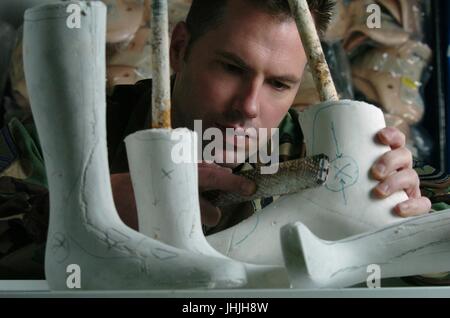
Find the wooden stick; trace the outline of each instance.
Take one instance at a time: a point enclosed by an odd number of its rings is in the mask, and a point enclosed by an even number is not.
[[[307,57],[310,67],[321,101],[337,101],[339,98],[330,73],[317,32],[314,21],[308,6],[307,0],[288,0],[292,12],[294,16]]]
[[[152,119],[151,128],[171,128],[170,72],[169,59],[168,9],[167,0],[152,0],[152,18],[151,22],[152,34],[152,66],[153,70],[152,83]]]

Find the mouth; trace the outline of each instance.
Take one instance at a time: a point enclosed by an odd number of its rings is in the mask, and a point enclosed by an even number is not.
[[[244,137],[247,139],[256,139],[257,135],[256,134],[256,129],[251,127],[249,128],[245,128],[239,125],[235,124],[223,124],[215,123],[215,127],[221,130],[226,138],[231,137]],[[228,133],[227,135],[227,131],[228,129]]]
[[[215,127],[221,130],[222,134],[223,142],[224,140],[225,145],[229,145],[233,147],[235,149],[233,150],[242,149],[240,148],[245,149],[245,145],[249,139],[248,140],[248,136],[245,136],[245,132],[243,128],[237,125],[225,124],[221,124],[215,123]]]

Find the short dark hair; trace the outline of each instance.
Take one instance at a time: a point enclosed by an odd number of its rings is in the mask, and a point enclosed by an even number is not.
[[[187,27],[191,36],[190,45],[203,35],[213,28],[219,26],[223,17],[227,2],[227,0],[193,0],[191,7],[186,20]],[[311,12],[314,18],[317,29],[320,35],[324,34],[332,17],[333,9],[335,4],[334,0],[307,0]],[[263,10],[269,14],[282,20],[294,19],[287,0],[240,0],[250,2],[257,8]]]

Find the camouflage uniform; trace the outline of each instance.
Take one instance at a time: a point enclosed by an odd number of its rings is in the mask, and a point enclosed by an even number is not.
[[[44,279],[43,265],[46,235],[48,226],[49,208],[48,190],[43,158],[34,125],[29,115],[20,121],[14,117],[9,122],[1,131],[0,138],[0,279],[14,278],[19,279]]]

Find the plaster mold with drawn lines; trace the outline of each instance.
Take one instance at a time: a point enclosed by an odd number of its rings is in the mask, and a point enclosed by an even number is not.
[[[391,211],[398,203],[407,200],[407,195],[402,191],[382,200],[371,197],[371,192],[378,182],[370,177],[369,170],[377,159],[391,148],[378,144],[375,139],[377,132],[386,126],[381,110],[374,106],[361,102],[343,100],[323,103],[311,107],[300,114],[300,120],[305,139],[308,156],[322,153],[330,157],[330,171],[325,186],[305,190],[298,193],[284,196],[254,215],[234,227],[208,237],[208,241],[219,251],[235,259],[262,264],[283,264],[279,231],[283,225],[295,222],[301,222],[320,238],[328,240],[336,240],[386,226],[402,220]]]
[[[289,274],[289,278],[293,288],[339,288],[351,286],[357,283],[367,281],[369,265],[379,266],[380,278],[401,277],[449,271],[450,267],[450,209],[442,211],[407,219],[391,225],[337,241],[328,241],[319,239],[309,229],[299,222],[286,225],[281,229],[281,237],[284,260]]]
[[[139,231],[143,234],[174,247],[189,251],[201,257],[206,256],[222,258],[226,262],[232,260],[212,248],[204,236],[201,223],[198,188],[198,172],[197,163],[192,160],[177,162],[173,161],[174,155],[183,156],[182,151],[188,151],[184,155],[191,159],[197,151],[196,145],[197,141],[196,133],[185,128],[173,129],[155,129],[140,131],[128,136],[125,140],[130,170],[138,211]],[[288,288],[290,285],[285,267],[283,265],[271,266],[242,263],[246,270],[248,276],[245,288]]]
[[[107,160],[105,110],[105,47],[106,7],[100,2],[86,2],[73,1],[35,7],[26,12],[24,30],[24,63],[33,114],[44,154],[50,194],[50,220],[45,261],[46,278],[52,290],[67,290],[66,280],[67,276],[66,269],[69,264],[78,264],[81,269],[81,289],[122,289],[227,288],[244,286],[247,282],[247,270],[241,263],[212,256],[203,256],[162,243],[128,228],[118,216],[113,202]],[[73,29],[66,27],[67,12],[66,8],[72,2],[82,7],[81,28]]]

